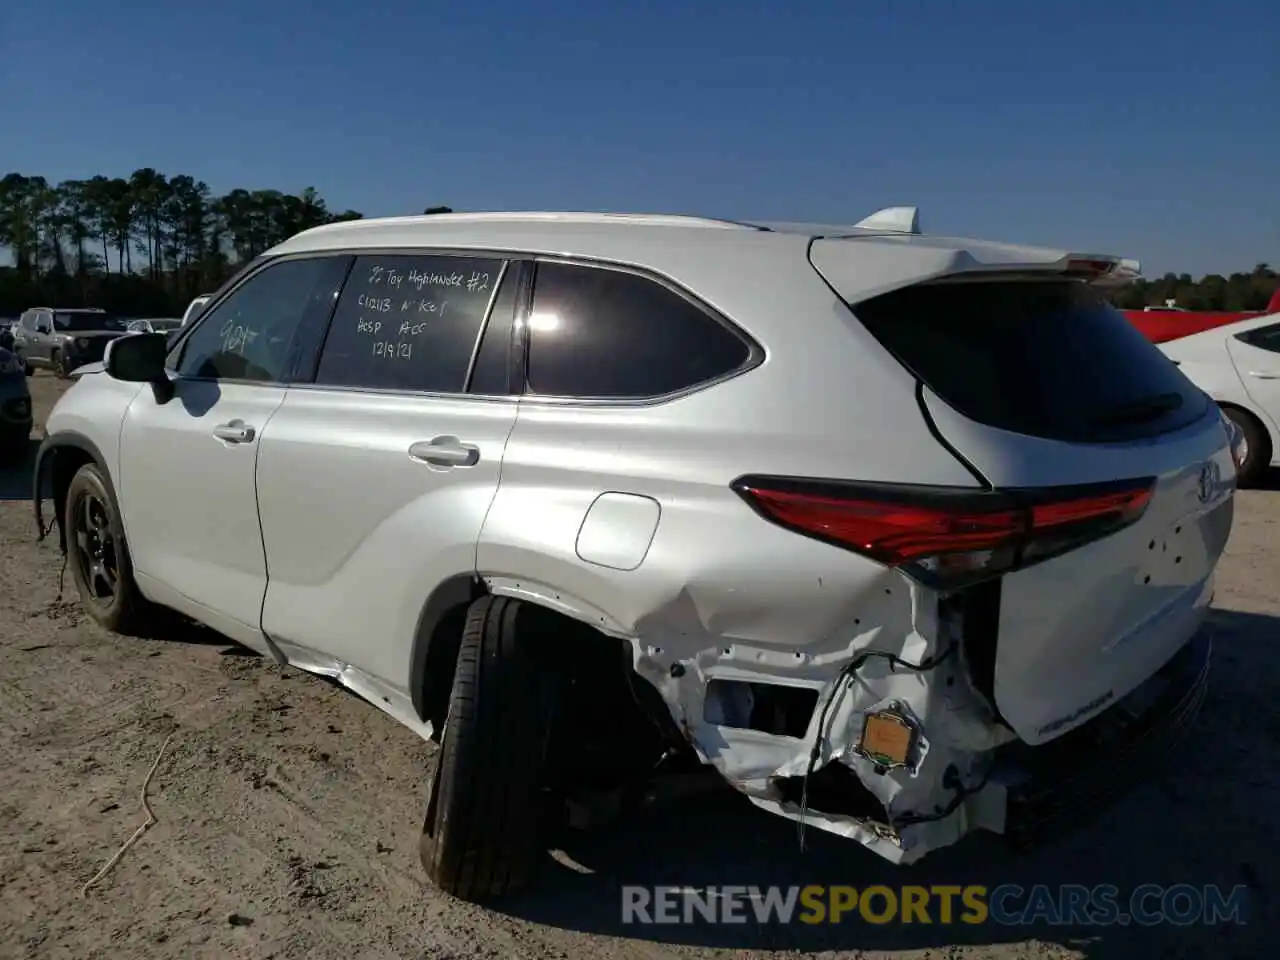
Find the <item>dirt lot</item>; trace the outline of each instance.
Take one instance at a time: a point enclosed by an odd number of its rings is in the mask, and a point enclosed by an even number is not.
[[[92,626],[69,596],[58,597],[59,556],[53,544],[35,544],[27,470],[0,473],[0,915],[0,957],[558,958],[775,957],[814,953],[826,957],[1258,957],[1278,929],[1272,900],[1280,879],[1280,675],[1274,667],[1280,574],[1280,491],[1242,493],[1217,597],[1215,680],[1203,722],[1171,782],[1138,792],[1092,828],[1015,860],[995,840],[976,839],[908,871],[891,868],[850,843],[811,834],[807,852],[797,850],[794,827],[731,798],[708,798],[588,837],[572,854],[577,869],[550,862],[540,889],[493,912],[456,902],[425,886],[415,855],[430,747],[371,707],[322,680],[272,665],[196,627],[164,639],[125,642]],[[1126,890],[1143,883],[1247,885],[1253,893],[1250,923],[1243,927],[1015,928],[911,925],[622,927],[619,884],[866,884],[877,883],[1113,883]],[[157,822],[83,898],[80,891],[144,819],[138,796],[157,753],[170,736],[148,794]],[[59,392],[60,383],[41,373],[31,383],[41,421]]]

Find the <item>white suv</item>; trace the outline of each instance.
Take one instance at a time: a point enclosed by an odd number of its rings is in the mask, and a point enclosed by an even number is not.
[[[50,480],[60,537],[86,608],[106,628],[134,632],[158,606],[178,610],[279,661],[334,678],[425,737],[441,739],[423,830],[422,861],[440,887],[469,899],[501,894],[526,882],[539,856],[540,830],[583,784],[706,763],[763,809],[850,837],[894,862],[910,862],[979,828],[1024,842],[1098,809],[1097,799],[1140,777],[1194,717],[1204,696],[1210,642],[1200,630],[1232,519],[1235,470],[1228,434],[1215,405],[1102,299],[1097,288],[1135,275],[1132,261],[919,235],[914,209],[893,207],[854,226],[757,225],[681,217],[574,214],[441,215],[338,223],[303,232],[246,266],[171,345],[155,333],[126,336],[62,398],[50,417],[35,482]]]

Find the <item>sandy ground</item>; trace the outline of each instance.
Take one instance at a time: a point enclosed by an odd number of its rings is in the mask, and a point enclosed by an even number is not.
[[[1280,928],[1272,902],[1280,877],[1280,674],[1273,668],[1280,610],[1280,491],[1242,493],[1213,621],[1217,647],[1214,683],[1202,724],[1170,783],[1145,787],[1091,828],[1016,859],[995,840],[976,839],[909,870],[892,868],[847,842],[811,833],[807,852],[798,851],[793,827],[730,797],[708,797],[586,837],[572,853],[581,870],[550,863],[539,888],[494,912],[454,901],[426,886],[415,855],[430,747],[370,706],[323,680],[269,664],[218,636],[194,627],[162,639],[126,642],[94,627],[58,586],[60,558],[53,544],[35,544],[27,470],[0,475],[0,957],[508,958],[827,957],[1259,957]],[[620,920],[620,883],[869,885],[873,883],[1113,883],[1125,890],[1143,883],[1248,884],[1254,901],[1248,926],[1062,929],[903,925],[624,927]],[[144,819],[138,794],[165,738],[170,738],[148,794],[157,822],[85,897],[80,891]],[[44,373],[31,381],[40,421],[62,386]]]

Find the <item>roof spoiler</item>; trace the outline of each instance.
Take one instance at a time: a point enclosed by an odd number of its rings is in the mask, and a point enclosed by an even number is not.
[[[921,235],[918,208],[913,206],[895,206],[879,210],[855,224],[855,228],[882,232],[915,235]]]

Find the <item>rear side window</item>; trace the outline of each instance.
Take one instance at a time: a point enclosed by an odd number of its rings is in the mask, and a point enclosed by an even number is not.
[[[751,354],[750,346],[739,335],[685,297],[656,281],[626,271],[555,263],[539,263],[537,269],[532,308],[528,322],[528,385],[532,393],[559,397],[628,399],[654,397],[679,391],[722,377],[744,366]]]
[[[1236,335],[1237,339],[1252,346],[1273,352],[1280,353],[1280,324],[1271,325],[1241,332]]]
[[[493,299],[503,264],[501,259],[424,255],[358,256],[340,297],[322,351],[316,377],[316,384],[412,391],[462,393],[476,341]]]
[[[1203,415],[1208,400],[1151,342],[1093,289],[1078,281],[1011,281],[945,282],[912,286],[853,305],[854,312],[873,335],[928,387],[959,412],[987,425],[1038,437],[1084,442],[1115,441],[1153,435],[1182,427]]]

